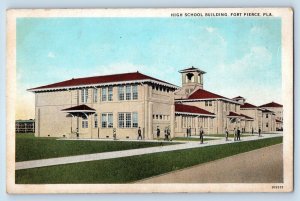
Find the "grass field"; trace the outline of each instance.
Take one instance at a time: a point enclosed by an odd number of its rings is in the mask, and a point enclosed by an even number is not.
[[[263,139],[254,141],[250,141],[213,146],[183,150],[174,151],[128,157],[105,160],[85,162],[72,164],[21,170],[16,171],[16,184],[43,184],[47,183],[51,184],[66,183],[127,183],[132,182],[153,176],[188,167],[241,153],[276,144],[282,143],[282,137],[277,137],[275,138]]]
[[[151,142],[143,142],[105,141],[79,141],[73,140],[69,141],[65,140],[56,140],[56,138],[37,138],[32,134],[16,134],[16,162],[31,160],[50,158],[68,156],[86,154],[114,151],[133,149],[150,147],[159,146],[164,146],[171,145],[177,143]]]

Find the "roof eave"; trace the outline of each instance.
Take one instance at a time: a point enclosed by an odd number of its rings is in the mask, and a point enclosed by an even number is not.
[[[179,112],[175,111],[175,114],[189,115],[196,116],[201,116],[214,117],[217,115],[214,114],[207,114],[197,113],[183,112]]]
[[[125,84],[140,83],[144,83],[148,82],[165,86],[171,88],[175,89],[175,90],[179,88],[178,86],[171,84],[158,81],[150,79],[145,79],[141,80],[123,81],[114,82],[110,82],[97,84],[79,85],[72,86],[58,87],[40,88],[35,88],[27,89],[27,91],[32,92],[43,92],[50,91],[67,90],[81,88],[97,87],[113,85]]]

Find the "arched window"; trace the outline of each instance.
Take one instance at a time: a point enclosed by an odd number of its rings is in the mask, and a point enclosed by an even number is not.
[[[186,75],[186,82],[189,83],[194,82],[194,74],[190,73],[189,73],[187,74]]]

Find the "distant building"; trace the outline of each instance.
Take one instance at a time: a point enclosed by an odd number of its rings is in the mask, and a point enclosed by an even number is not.
[[[15,129],[16,133],[34,133],[35,131],[35,121],[34,119],[30,119],[28,120],[16,120],[15,123]]]
[[[275,115],[276,126],[276,130],[283,130],[283,105],[273,102],[272,102],[265,104],[260,106],[260,107],[273,112]]]

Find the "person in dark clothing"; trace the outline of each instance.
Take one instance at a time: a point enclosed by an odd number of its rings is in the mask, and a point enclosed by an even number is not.
[[[261,129],[260,127],[258,131],[259,137],[261,136]]]
[[[164,133],[165,137],[164,140],[167,140],[168,136],[167,135],[167,128],[165,128]]]
[[[142,134],[140,126],[138,129],[138,138],[136,139],[140,140],[138,139],[142,140]]]
[[[225,135],[226,141],[228,141],[228,137],[229,133],[227,127],[225,129],[225,133],[226,137]]]
[[[79,130],[80,129],[76,128],[76,137],[79,138]]]
[[[169,142],[170,131],[169,127],[167,130],[167,139]]]
[[[239,128],[237,130],[237,141],[240,141],[240,138],[241,132]]]
[[[202,126],[200,129],[200,144],[203,144],[203,136],[204,132]]]
[[[158,125],[157,127],[157,131],[156,129],[157,133],[157,139],[159,139],[160,135],[160,130]]]
[[[252,126],[252,135],[254,135],[254,130]]]

